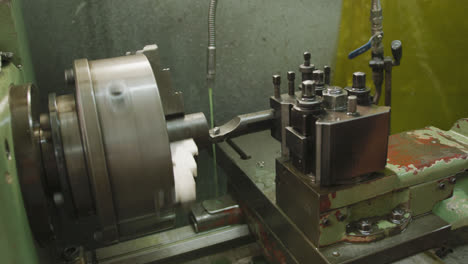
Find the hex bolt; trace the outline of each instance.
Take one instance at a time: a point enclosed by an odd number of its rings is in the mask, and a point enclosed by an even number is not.
[[[452,184],[456,184],[457,180],[456,177],[451,177],[453,178],[450,178],[449,182]]]
[[[288,86],[288,93],[290,96],[294,96],[295,94],[295,73],[296,72],[290,71],[287,72]]]
[[[404,217],[405,212],[402,209],[398,208],[393,210],[392,210],[391,214],[391,218],[393,221],[397,221],[397,222],[401,221]]]
[[[370,232],[372,228],[372,227],[371,223],[367,220],[362,220],[359,224],[359,230],[362,232]]]
[[[303,81],[302,84],[303,89],[302,90],[302,97],[305,98],[313,98],[315,95],[315,89],[316,85],[315,81],[307,80],[305,81]]]
[[[212,129],[214,135],[218,135],[220,132],[220,128],[218,127],[214,127],[213,130]]]
[[[330,225],[330,220],[328,218],[324,218],[323,220],[322,218],[322,225],[326,226]]]
[[[438,188],[442,190],[445,189],[445,183],[440,183],[438,186]]]
[[[324,71],[320,70],[314,70],[313,73],[313,80],[315,80],[318,86],[322,85],[323,87],[324,83],[324,80],[325,76]]]
[[[357,111],[357,97],[354,95],[350,95],[352,96],[348,96],[348,100],[347,113],[351,115],[356,113]]]
[[[353,74],[353,84],[352,88],[359,89],[365,89],[366,87],[366,74],[363,72],[356,72],[354,73]]]
[[[79,257],[80,253],[80,252],[79,248],[74,246],[69,246],[71,247],[66,247],[63,251],[63,258],[67,261],[71,261],[75,260]]]
[[[304,58],[304,63],[299,66],[299,70],[302,74],[302,81],[311,80],[312,78],[312,73],[315,69],[315,65],[314,65],[310,63],[311,55],[309,52],[304,52],[303,56]]]
[[[326,85],[330,85],[331,81],[331,67],[327,65],[325,65],[324,68],[324,84]]]
[[[337,220],[341,222],[345,220],[346,219],[346,215],[345,215],[341,213],[337,213],[336,216]]]
[[[73,69],[67,69],[66,71],[65,69],[64,75],[66,84],[74,84],[75,82],[75,74]]]
[[[280,89],[281,79],[280,75],[274,75],[272,76],[274,88],[274,96],[275,98],[279,98],[281,97],[281,93]]]

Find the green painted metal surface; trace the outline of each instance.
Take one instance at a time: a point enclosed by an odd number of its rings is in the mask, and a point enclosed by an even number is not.
[[[3,263],[31,264],[38,263],[38,260],[33,238],[30,229],[23,202],[17,173],[10,119],[10,113],[8,99],[9,88],[11,84],[19,84],[23,82],[22,73],[12,63],[7,66],[3,67],[0,73],[0,206],[1,210],[0,217],[0,255]]]
[[[21,0],[4,0],[0,2],[0,51],[14,52],[13,63],[21,66],[23,74],[24,82],[35,82],[35,76],[30,53],[27,34],[25,30],[22,9],[22,4]]]
[[[433,213],[437,215],[446,221],[452,224],[452,229],[456,229],[468,226],[468,174],[463,174],[465,175],[460,176],[454,189],[452,197],[437,204],[433,209]]]
[[[391,56],[390,47],[391,40],[400,39],[403,44],[403,57],[400,66],[393,69],[392,120],[392,134],[431,125],[445,130],[450,128],[454,120],[468,116],[466,80],[465,76],[468,69],[468,50],[463,48],[467,42],[466,35],[460,33],[468,31],[468,22],[465,11],[468,6],[468,1],[450,0],[434,0],[430,1],[412,0],[381,0],[384,18],[383,22],[385,55]],[[371,54],[368,52],[352,60],[347,59],[348,53],[368,41],[371,36],[369,17],[371,0],[344,0],[343,4],[336,66],[335,83],[341,86],[350,85],[352,80],[352,73],[356,71],[363,71],[367,73],[367,85],[373,88],[370,68],[368,64]],[[385,102],[382,96],[381,103]]]
[[[24,28],[23,19],[21,11],[22,7],[18,0],[12,1],[0,1],[0,51],[8,51],[14,53],[13,61],[2,66],[0,73],[0,207],[2,211],[0,215],[0,255],[2,259],[2,263],[38,263],[38,259],[35,244],[30,229],[23,202],[17,174],[12,137],[8,99],[9,87],[13,84],[22,84],[26,82],[34,82],[35,78],[28,46],[27,36]],[[22,65],[20,70],[14,65]]]

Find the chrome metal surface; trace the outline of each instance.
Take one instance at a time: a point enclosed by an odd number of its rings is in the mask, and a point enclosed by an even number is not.
[[[323,91],[323,100],[324,108],[328,110],[337,111],[342,111],[346,109],[347,99],[347,92],[341,88],[336,86],[331,86],[329,87]]]
[[[154,45],[148,45],[143,48],[143,50],[137,51],[137,54],[144,54],[150,62],[152,70],[156,79],[160,98],[162,102],[162,107],[165,115],[167,116],[180,115],[184,114],[184,107],[183,96],[182,92],[178,91],[174,91],[171,77],[170,68],[163,68],[160,61],[159,53],[157,45],[153,44]]]
[[[96,257],[99,264],[111,264],[144,263],[151,263],[169,258],[175,256],[209,247],[217,244],[229,242],[240,239],[249,237],[250,235],[247,225],[238,225],[214,230],[198,234],[196,234],[191,226],[187,226],[156,234],[147,236],[96,250]]]
[[[189,138],[193,138],[198,146],[207,144],[209,141],[208,127],[208,123],[204,114],[200,112],[201,113],[188,114],[181,117],[170,119],[167,120],[167,131],[170,143],[171,142],[177,141]]]
[[[52,234],[50,220],[48,213],[48,203],[43,182],[41,158],[41,152],[39,142],[39,114],[38,109],[39,105],[37,89],[31,84],[24,84],[26,85],[10,86],[8,101],[10,109],[14,152],[22,194],[28,217],[31,229],[37,241],[41,243],[49,239]]]
[[[175,201],[173,170],[165,117],[154,74],[146,55],[139,54],[115,58],[90,61],[89,67],[101,135],[103,149],[105,154],[109,180],[112,184],[112,197],[121,235],[132,235],[136,232],[149,232],[159,220],[160,211],[173,208]],[[82,88],[77,84],[77,92]],[[81,132],[87,134],[88,128]]]
[[[63,152],[66,166],[67,178],[73,198],[73,202],[78,215],[79,216],[89,216],[94,210],[93,202],[84,154],[79,127],[78,119],[76,111],[74,94],[73,94],[56,97],[56,103],[58,118],[59,118],[61,139],[63,146]]]
[[[229,138],[235,137],[244,134],[266,129],[271,127],[274,116],[274,109],[269,109],[267,110],[261,111],[238,116],[223,125],[218,127],[220,131],[216,134],[214,129],[210,129],[210,138],[212,142],[219,142]]]
[[[70,215],[74,217],[76,212],[74,206],[73,198],[71,194],[71,188],[68,181],[67,176],[67,171],[65,158],[64,154],[62,138],[60,127],[60,121],[57,107],[56,94],[49,94],[49,100],[48,104],[49,110],[49,117],[51,129],[50,129],[53,146],[53,152],[55,156],[56,167],[58,175],[58,179],[60,188],[61,189],[56,191],[60,193],[61,200],[53,199],[61,202],[55,203],[55,204],[61,207]],[[49,170],[47,173],[52,173],[54,172]]]
[[[102,134],[99,122],[98,112],[95,100],[93,85],[93,81],[88,61],[87,59],[81,59],[74,62],[76,97],[76,105],[78,114],[81,133],[88,171],[93,190],[97,215],[99,220],[100,228],[96,236],[97,240],[109,242],[114,241],[118,239],[117,223],[116,214],[112,197],[112,191],[108,174],[104,146],[102,140]]]

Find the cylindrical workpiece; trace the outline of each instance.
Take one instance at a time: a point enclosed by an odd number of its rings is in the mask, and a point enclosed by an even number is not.
[[[202,112],[198,113],[188,114],[184,116],[179,118],[171,119],[167,120],[167,128],[169,140],[171,142],[177,141],[190,138],[193,138],[198,145],[199,146],[203,145],[208,143],[208,124],[206,118]]]

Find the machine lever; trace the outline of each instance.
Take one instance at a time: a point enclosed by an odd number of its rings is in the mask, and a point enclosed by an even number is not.
[[[376,34],[370,38],[368,42],[363,45],[355,50],[351,51],[348,55],[348,58],[351,59],[352,59],[364,53],[370,49],[371,49],[372,45],[372,40],[379,35],[382,35],[382,32],[378,32],[380,33]]]

